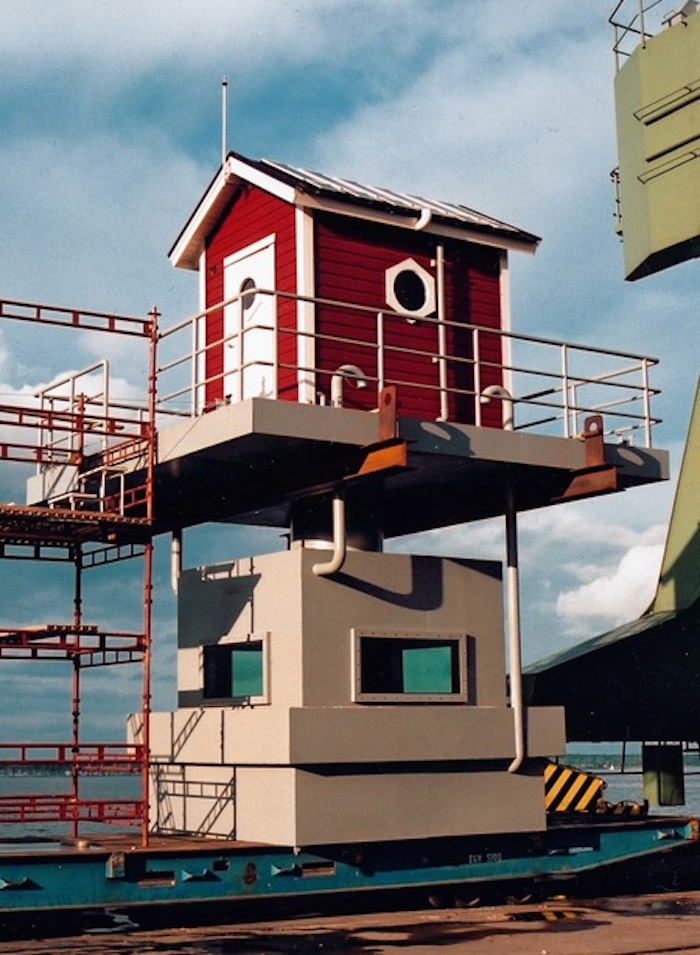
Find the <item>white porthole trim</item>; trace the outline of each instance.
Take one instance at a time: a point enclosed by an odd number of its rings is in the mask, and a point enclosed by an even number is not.
[[[386,302],[394,312],[413,318],[425,317],[434,313],[436,308],[436,288],[435,277],[412,258],[408,258],[385,270],[385,280]],[[406,294],[402,289],[402,283],[410,287],[410,294]]]

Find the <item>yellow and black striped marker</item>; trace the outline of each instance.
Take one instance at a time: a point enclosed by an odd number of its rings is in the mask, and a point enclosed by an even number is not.
[[[548,762],[545,767],[545,804],[547,812],[599,812],[602,799],[602,793],[606,785],[603,779],[562,764]]]
[[[620,816],[646,816],[648,809],[648,805],[646,802],[640,803],[628,800],[612,804],[606,804],[605,812],[611,815]]]

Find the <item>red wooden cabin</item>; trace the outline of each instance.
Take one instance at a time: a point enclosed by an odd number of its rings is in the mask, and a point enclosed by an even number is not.
[[[461,206],[365,186],[265,160],[253,161],[231,152],[169,253],[174,266],[200,271],[202,312],[197,349],[198,410],[257,396],[310,403],[332,403],[369,410],[376,408],[379,388],[396,384],[400,414],[411,417],[500,425],[500,408],[489,404],[479,420],[477,396],[489,385],[508,385],[508,346],[499,333],[509,331],[507,254],[512,249],[534,252],[539,240],[529,233]]]

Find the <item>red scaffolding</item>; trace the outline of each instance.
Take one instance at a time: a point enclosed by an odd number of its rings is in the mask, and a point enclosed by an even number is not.
[[[0,559],[66,562],[73,567],[72,606],[65,621],[16,626],[0,624],[0,660],[63,661],[69,667],[71,739],[62,741],[0,741],[0,765],[7,773],[45,766],[63,770],[71,777],[68,793],[0,795],[0,824],[66,823],[73,838],[81,836],[84,822],[139,827],[143,845],[148,841],[148,770],[151,664],[153,479],[155,459],[155,436],[157,313],[154,309],[147,318],[115,315],[15,301],[0,301],[0,318],[142,339],[147,350],[143,406],[115,401],[110,392],[108,363],[102,361],[53,383],[23,404],[0,404],[0,462],[33,463],[37,467],[31,505],[0,504]],[[141,707],[138,738],[128,745],[84,740],[81,706],[83,671],[118,664],[135,664],[141,667]],[[132,559],[141,560],[141,627],[136,631],[117,631],[83,620],[85,573],[94,567]],[[141,779],[138,799],[90,798],[83,793],[86,776],[135,773]]]

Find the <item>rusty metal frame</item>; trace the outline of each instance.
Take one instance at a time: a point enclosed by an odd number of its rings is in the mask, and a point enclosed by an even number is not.
[[[18,627],[0,627],[0,663],[5,660],[65,661],[72,666],[71,714],[72,729],[70,742],[0,742],[0,766],[65,766],[72,776],[69,794],[0,796],[0,823],[56,822],[69,824],[73,838],[78,838],[85,823],[110,823],[139,828],[143,846],[148,844],[149,721],[150,717],[153,565],[152,523],[156,433],[156,359],[159,314],[154,308],[146,318],[108,314],[26,302],[0,300],[0,318],[143,338],[149,348],[145,418],[95,412],[80,396],[75,408],[61,409],[0,405],[0,426],[24,429],[20,441],[0,440],[0,461],[75,467],[78,478],[102,481],[100,495],[77,492],[39,506],[0,505],[0,558],[71,563],[74,567],[73,609],[71,622]],[[84,743],[81,722],[81,682],[85,669],[136,662],[141,666],[141,738],[132,744]],[[106,630],[83,621],[83,579],[85,570],[134,558],[142,560],[142,626],[139,632]],[[80,791],[83,775],[97,772],[140,774],[141,788],[139,799],[86,799]],[[132,458],[142,458],[144,478],[138,485],[111,489],[109,472]],[[86,437],[98,434],[115,439],[86,454]],[[55,443],[56,432],[66,436],[66,447]]]

